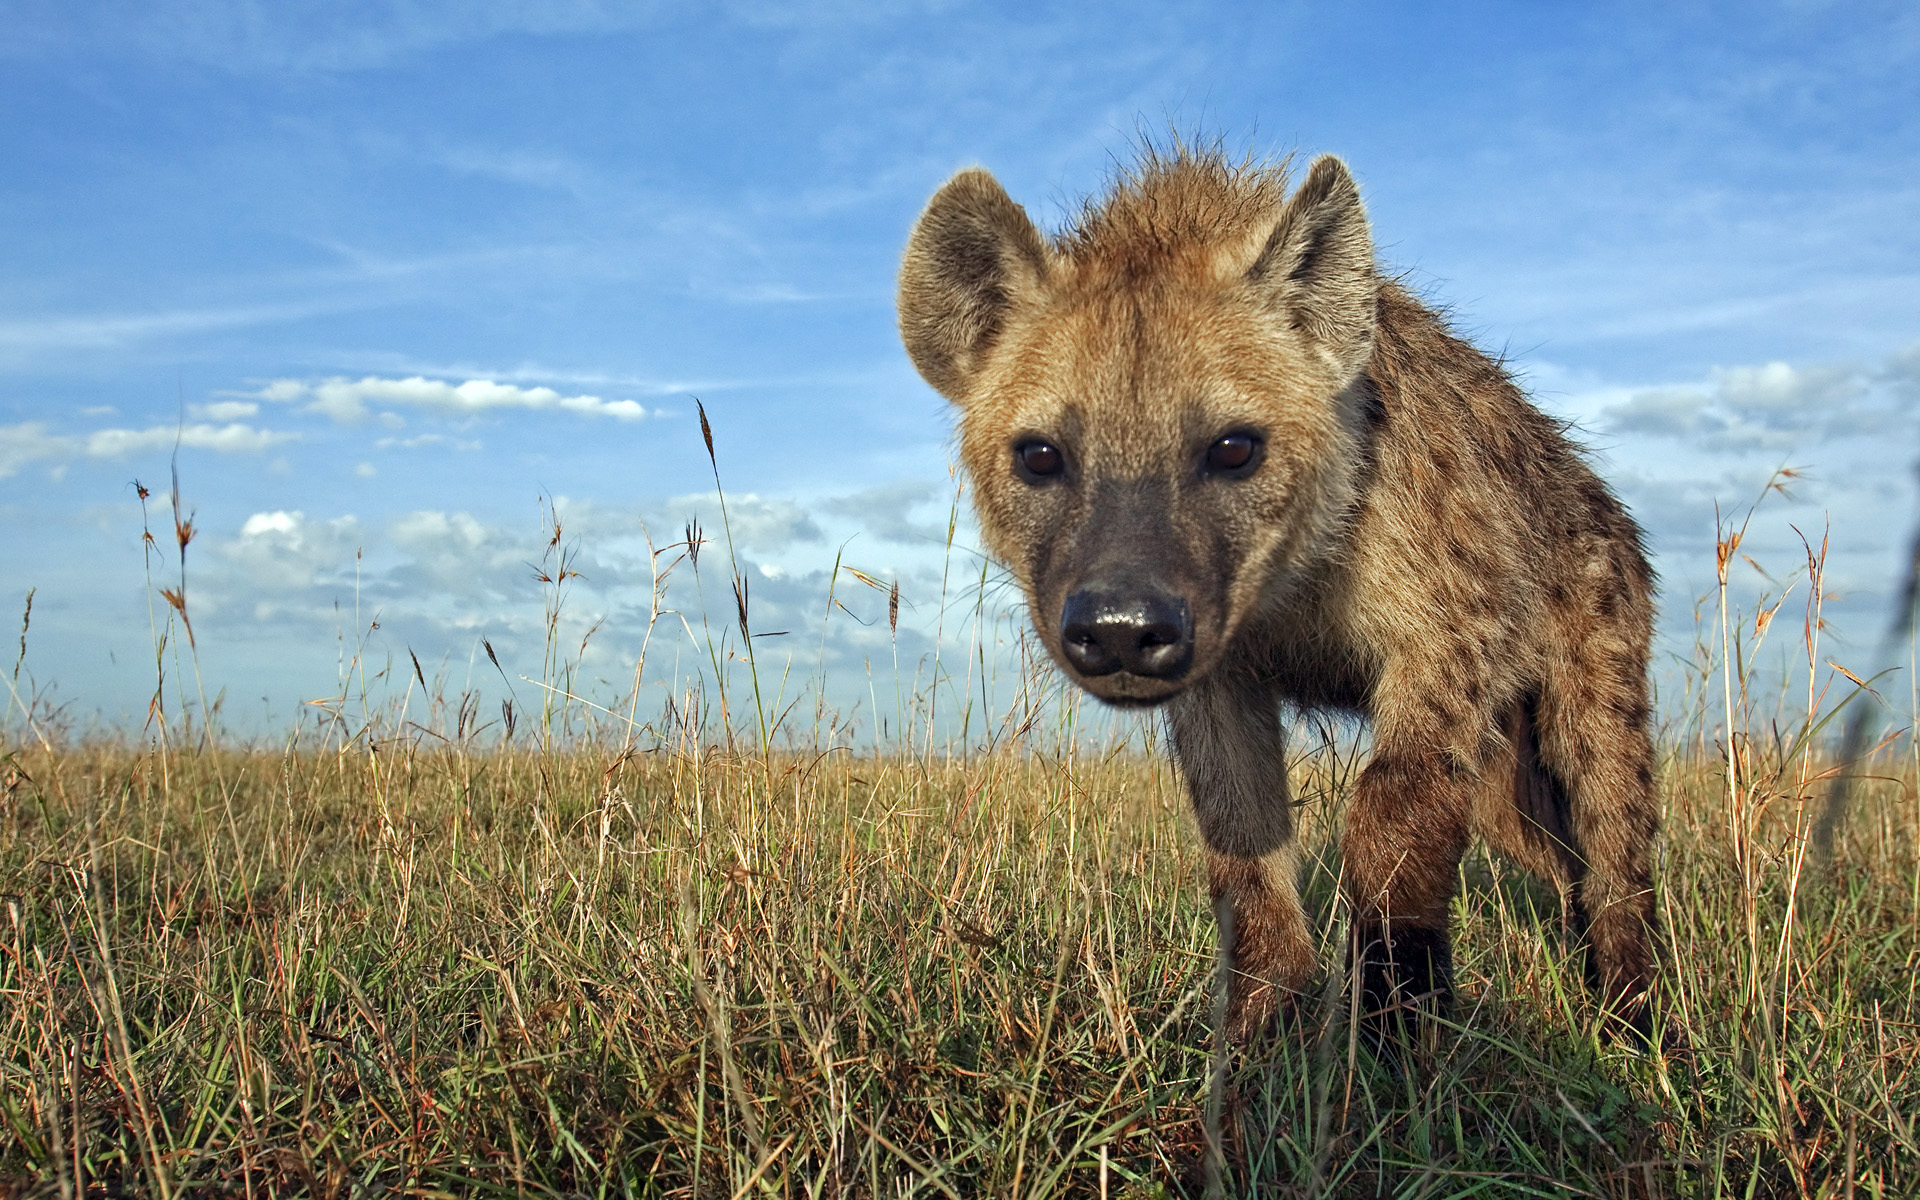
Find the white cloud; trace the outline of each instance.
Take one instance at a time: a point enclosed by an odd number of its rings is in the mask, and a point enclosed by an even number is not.
[[[259,411],[259,405],[253,401],[231,400],[225,400],[193,405],[191,410],[196,417],[213,421],[232,421],[255,416]]]
[[[313,382],[291,379],[275,379],[254,394],[258,399],[280,403],[303,403],[306,408],[344,422],[365,417],[371,404],[410,406],[462,416],[507,409],[568,412],[589,416],[605,416],[628,421],[644,419],[650,412],[632,400],[610,400],[587,394],[569,396],[545,386],[525,387],[477,379],[456,384],[419,376],[392,378],[369,376],[354,380],[338,376]]]
[[[395,541],[403,546],[416,549],[427,549],[454,544],[469,550],[477,549],[498,538],[500,534],[467,512],[448,513],[432,510],[422,510],[402,515],[393,521],[390,528]]]
[[[49,433],[43,423],[31,422],[0,427],[0,479],[11,475],[32,462],[47,460],[63,462],[79,457],[114,458],[181,447],[211,450],[222,453],[255,453],[298,438],[297,434],[273,432],[238,423],[219,425],[202,423],[170,427],[152,427],[141,430],[110,428],[83,435]]]
[[[27,465],[40,460],[72,458],[77,448],[75,438],[47,433],[44,423],[29,422],[0,427],[0,478],[11,476]]]
[[[395,356],[388,361],[386,370],[411,375],[492,379],[499,382],[561,384],[597,387],[614,387],[646,396],[678,396],[701,395],[797,383],[819,383],[824,381],[815,375],[752,377],[671,378],[531,363],[510,366],[469,361],[447,362]]]
[[[528,586],[527,563],[538,556],[537,534],[494,527],[466,512],[418,511],[406,513],[370,528],[351,515],[315,520],[300,510],[257,511],[246,518],[236,536],[215,544],[214,553],[226,569],[212,573],[205,594],[221,606],[251,608],[258,619],[304,614],[303,620],[337,621],[332,604],[351,596],[382,612],[444,615],[448,607],[490,609],[502,594]]]
[[[450,438],[445,435],[429,433],[407,438],[390,437],[378,439],[375,443],[377,449],[417,449],[444,445],[456,450],[465,451],[476,451],[482,448],[482,444],[479,440]]]
[[[298,434],[273,432],[235,422],[223,425],[195,424],[177,427],[154,427],[143,430],[107,429],[86,436],[85,452],[91,457],[118,457],[130,454],[182,447],[208,449],[223,453],[257,453],[276,445],[297,440]]]
[[[259,537],[271,534],[291,535],[298,529],[304,518],[302,513],[279,510],[274,512],[253,514],[244,522],[241,532],[243,538]]]
[[[281,593],[308,589],[351,563],[362,534],[358,521],[351,515],[320,521],[309,520],[302,511],[275,510],[251,514],[243,524],[239,536],[216,547],[216,553],[241,569],[239,579],[227,581],[230,589],[245,592]]]

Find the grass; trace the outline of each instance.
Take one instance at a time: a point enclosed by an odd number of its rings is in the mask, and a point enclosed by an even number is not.
[[[48,1193],[372,1193],[726,1195],[1198,1195],[1206,1180],[1213,925],[1177,782],[1152,758],[1005,753],[968,759],[737,756],[689,743],[629,757],[616,748],[482,747],[416,736],[321,752],[148,752],[95,744],[14,753],[0,838],[1,1177]],[[1912,793],[1881,783],[1840,838],[1833,870],[1803,870],[1791,906],[1792,823],[1761,821],[1757,886],[1747,891],[1724,826],[1724,784],[1712,761],[1667,764],[1665,1004],[1685,1049],[1653,1056],[1594,1040],[1594,1013],[1547,895],[1494,861],[1468,863],[1457,912],[1462,997],[1455,1019],[1396,1077],[1353,1040],[1336,972],[1318,1027],[1228,1058],[1220,1126],[1234,1195],[1908,1195],[1920,1178],[1915,851]],[[1318,908],[1334,908],[1327,832],[1353,763],[1331,744],[1299,763]]]
[[[775,744],[792,705],[754,685],[728,714],[729,628],[701,625],[718,701],[683,695],[651,726],[577,704],[559,634],[569,549],[551,515],[547,651],[538,720],[481,723],[476,696],[375,708],[360,670],[321,724],[274,748],[240,748],[184,726],[198,680],[163,705],[175,614],[185,622],[187,521],[175,524],[183,571],[156,623],[157,688],[149,741],[61,736],[27,714],[9,721],[0,773],[0,1195],[918,1196],[1875,1196],[1919,1194],[1920,835],[1912,760],[1891,744],[1877,748],[1827,851],[1815,835],[1833,765],[1819,643],[1820,556],[1807,555],[1806,699],[1785,722],[1751,696],[1752,663],[1785,593],[1743,618],[1725,608],[1664,743],[1661,912],[1668,936],[1658,1001],[1670,1041],[1653,1053],[1604,1041],[1555,897],[1496,859],[1469,858],[1456,904],[1457,1011],[1390,1070],[1356,1036],[1343,970],[1335,833],[1360,757],[1350,738],[1302,743],[1293,765],[1327,973],[1307,1026],[1235,1052],[1215,1039],[1215,929],[1184,798],[1165,761],[1128,742],[1087,737],[1071,704],[1005,722],[990,751],[935,753],[934,725],[898,702],[891,746],[860,737],[816,704],[816,728]],[[700,566],[693,530],[655,557],[656,578]],[[740,647],[752,646],[749,592],[733,569]],[[1722,586],[1740,543],[1722,538]],[[656,582],[652,619],[674,618]]]

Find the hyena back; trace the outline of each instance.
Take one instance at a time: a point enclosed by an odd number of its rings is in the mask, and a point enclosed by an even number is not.
[[[1300,901],[1280,706],[1348,710],[1370,719],[1375,747],[1346,810],[1342,882],[1354,915],[1352,948],[1367,1008],[1377,1013],[1450,992],[1448,915],[1459,864],[1473,832],[1559,888],[1589,944],[1588,973],[1611,1014],[1642,1028],[1654,957],[1650,847],[1656,832],[1647,676],[1653,583],[1635,524],[1554,422],[1533,406],[1502,369],[1376,268],[1367,218],[1346,166],[1323,156],[1290,196],[1284,170],[1184,150],[1148,156],[1062,234],[1045,237],[987,172],[964,170],[936,193],[911,236],[898,286],[902,339],[921,375],[959,407],[960,444],[986,544],[1022,585],[1039,637],[1075,683],[1115,706],[1161,705],[1206,849],[1211,890],[1233,913],[1232,1028],[1244,1037],[1310,984],[1317,958]]]

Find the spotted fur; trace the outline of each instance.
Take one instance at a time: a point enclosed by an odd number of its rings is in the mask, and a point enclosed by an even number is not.
[[[986,171],[961,171],[932,198],[907,247],[898,289],[902,340],[922,376],[957,405],[961,448],[986,544],[1022,585],[1040,638],[1078,684],[1115,705],[1161,705],[1207,852],[1211,888],[1234,907],[1234,1026],[1248,1034],[1307,986],[1318,965],[1301,903],[1280,716],[1283,704],[1364,714],[1375,743],[1346,812],[1342,849],[1357,971],[1371,1010],[1450,990],[1447,922],[1460,862],[1473,832],[1561,889],[1591,945],[1591,975],[1610,1013],[1641,1024],[1653,971],[1652,843],[1657,831],[1646,673],[1654,586],[1636,525],[1557,424],[1532,405],[1502,367],[1376,267],[1367,218],[1347,167],[1323,156],[1293,192],[1283,165],[1233,164],[1209,152],[1149,154],[1063,232],[1045,237]],[[1061,649],[1061,611],[1069,592],[1089,576],[1150,580],[1191,610],[1193,666],[1179,679],[1078,674]],[[1196,467],[1216,439],[1235,430],[1257,431],[1266,457],[1246,477],[1218,478]],[[1013,449],[1025,437],[1058,446],[1067,466],[1039,483],[1014,470]]]

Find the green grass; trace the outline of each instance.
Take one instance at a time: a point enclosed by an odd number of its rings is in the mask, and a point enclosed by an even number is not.
[[[0,841],[0,1193],[931,1196],[1202,1195],[1209,1162],[1213,933],[1195,841],[1168,766],[1147,757],[1011,750],[970,758],[733,755],[672,741],[633,757],[586,739],[561,752],[393,732],[332,751],[143,751],[94,742],[22,746],[7,761]],[[1353,1036],[1337,970],[1311,1027],[1226,1058],[1218,1121],[1229,1193],[1253,1195],[1896,1195],[1920,1191],[1917,828],[1910,779],[1870,785],[1827,868],[1802,858],[1811,786],[1752,805],[1743,850],[1730,839],[1724,761],[1670,760],[1661,908],[1669,927],[1662,996],[1677,1048],[1656,1055],[1602,1042],[1552,896],[1495,861],[1469,860],[1456,912],[1460,989],[1454,1028],[1434,1030],[1399,1075],[1380,1068]],[[1331,833],[1354,761],[1324,746],[1296,767],[1331,968],[1339,963]]]

